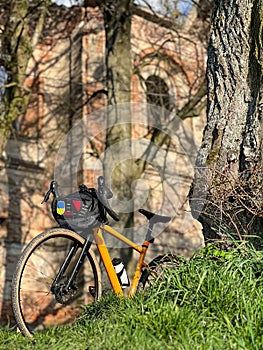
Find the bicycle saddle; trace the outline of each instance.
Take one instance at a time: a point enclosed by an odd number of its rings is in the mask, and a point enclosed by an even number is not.
[[[170,221],[171,219],[171,217],[169,216],[164,216],[156,214],[152,212],[148,211],[144,209],[139,209],[138,211],[142,214],[150,221],[154,224],[159,222],[162,223],[166,223]]]

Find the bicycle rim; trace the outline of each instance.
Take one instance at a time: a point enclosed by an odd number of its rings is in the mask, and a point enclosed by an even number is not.
[[[151,261],[148,265],[147,267],[142,273],[139,283],[138,292],[150,286],[156,282],[156,280],[160,281],[164,280],[167,273],[170,270],[178,269],[180,265],[180,257],[179,259],[176,255],[170,254],[165,254],[167,255],[162,255],[158,256]]]
[[[21,332],[26,336],[32,336],[33,332],[49,328],[60,325],[70,325],[80,314],[82,306],[93,301],[101,296],[101,281],[100,270],[93,253],[90,251],[85,259],[84,263],[74,282],[73,290],[66,294],[64,293],[51,291],[52,284],[69,251],[73,244],[77,247],[74,255],[67,269],[60,280],[59,288],[62,288],[66,284],[79,256],[84,243],[84,239],[72,231],[61,229],[57,229],[44,232],[31,241],[24,251],[19,260],[12,284],[12,305],[17,324]]]

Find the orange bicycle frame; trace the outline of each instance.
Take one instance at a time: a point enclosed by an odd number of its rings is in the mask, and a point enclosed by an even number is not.
[[[106,270],[109,280],[116,295],[123,296],[123,292],[122,288],[115,271],[110,255],[103,236],[103,231],[123,242],[134,250],[140,254],[139,258],[131,285],[129,293],[129,297],[134,296],[136,292],[141,272],[143,266],[147,266],[144,261],[147,250],[151,242],[145,241],[140,247],[133,242],[118,232],[108,225],[104,225],[94,230],[94,238],[102,260]]]

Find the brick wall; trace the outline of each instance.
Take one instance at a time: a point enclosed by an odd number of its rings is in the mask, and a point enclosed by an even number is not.
[[[106,103],[105,86],[105,67],[104,46],[105,38],[102,15],[97,7],[89,7],[86,12],[78,7],[69,10],[54,6],[42,42],[35,51],[29,67],[27,83],[34,90],[30,107],[25,115],[17,120],[17,136],[9,140],[5,154],[6,160],[4,166],[1,170],[0,183],[1,198],[0,213],[1,266],[0,271],[0,299],[1,321],[5,323],[12,319],[12,312],[10,308],[10,285],[15,264],[25,243],[38,233],[56,225],[50,213],[49,205],[40,205],[44,193],[48,188],[60,161],[57,157],[58,150],[71,127],[84,120],[78,147],[83,153],[77,174],[78,180],[94,186],[94,176],[101,174],[101,166],[86,136],[91,137],[98,150],[102,152],[105,142],[105,118],[103,110]],[[196,37],[183,30],[173,30],[146,19],[142,12],[136,12],[132,20],[132,44],[133,72],[131,97],[138,109],[134,108],[134,137],[141,138],[147,131],[148,111],[140,109],[147,101],[145,80],[151,76],[157,76],[163,79],[169,88],[169,101],[174,111],[181,108],[196,91],[204,76],[205,66],[205,49]],[[180,143],[173,145],[169,158],[174,165],[166,174],[172,186],[176,187],[172,180],[174,172],[182,172],[180,179],[185,178],[184,182],[180,184],[180,194],[172,191],[171,202],[179,201],[178,213],[172,225],[166,229],[168,236],[163,245],[162,236],[158,237],[156,248],[159,252],[173,251],[187,256],[203,243],[199,224],[191,218],[187,204],[183,207],[192,177],[192,171],[188,156],[180,158]],[[135,205],[144,204],[148,209],[159,210],[162,189],[158,172],[153,166],[144,175],[142,179],[150,189],[144,202]],[[199,118],[185,120],[178,134],[183,140],[185,129],[189,131],[197,150],[200,141],[204,122],[204,115]],[[69,164],[64,170],[65,187],[76,184],[76,179],[70,180],[71,170]],[[137,187],[137,199],[145,195],[138,182]],[[136,224],[142,225],[144,219],[136,214]],[[138,147],[145,147],[142,139]],[[70,155],[77,158],[77,152]],[[74,177],[77,169],[73,169]],[[136,240],[142,239],[137,235]],[[153,250],[151,254],[157,253]]]

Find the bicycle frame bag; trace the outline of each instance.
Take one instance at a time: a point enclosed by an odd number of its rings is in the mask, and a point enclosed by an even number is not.
[[[107,222],[106,215],[105,211],[102,205],[98,200],[96,190],[87,188],[84,184],[79,186],[79,191],[68,195],[64,195],[55,193],[54,198],[52,202],[52,212],[55,219],[62,228],[67,228],[79,233],[88,231],[90,229],[98,226],[102,224]]]

